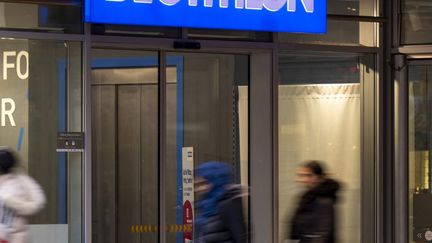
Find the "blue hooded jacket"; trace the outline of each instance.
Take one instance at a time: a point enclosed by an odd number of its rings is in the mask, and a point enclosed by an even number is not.
[[[208,181],[212,186],[209,192],[203,195],[201,199],[197,203],[197,207],[199,214],[197,221],[198,225],[205,223],[207,219],[217,214],[218,206],[219,201],[222,199],[227,190],[227,186],[231,184],[233,179],[232,167],[225,163],[218,162],[214,161],[210,161],[202,164],[197,168],[196,174],[201,177]]]

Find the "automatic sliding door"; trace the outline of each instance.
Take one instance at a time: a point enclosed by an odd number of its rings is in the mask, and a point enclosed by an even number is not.
[[[249,167],[248,109],[249,105],[249,57],[242,55],[197,54],[181,54],[173,53],[166,56],[166,88],[166,104],[163,108],[159,106],[159,76],[157,53],[134,51],[94,49],[92,61],[92,103],[93,205],[93,243],[146,243],[159,242],[161,224],[165,224],[166,243],[184,243],[188,239],[192,240],[195,215],[194,180],[193,172],[197,166],[207,161],[219,161],[230,165],[233,170],[232,182],[244,185],[246,191],[249,183],[248,173]],[[161,108],[166,112],[166,134],[164,148],[159,148],[159,112]],[[159,205],[165,205],[165,219],[160,219],[161,209]],[[165,161],[160,160],[158,151],[166,151]],[[244,200],[244,213],[248,216],[248,201]],[[160,187],[159,175],[163,175],[165,187]],[[161,201],[160,192],[165,192],[165,201]],[[160,163],[165,163],[165,167],[160,167]],[[158,168],[167,168],[163,172]]]
[[[92,64],[92,117],[93,129],[92,134],[93,142],[92,146],[93,180],[93,242],[100,243],[154,243],[158,242],[158,164],[158,65],[156,53],[132,51],[94,50]]]
[[[249,164],[248,151],[248,89],[249,83],[248,56],[238,55],[169,53],[166,58],[167,73],[177,78],[169,80],[166,85],[167,94],[166,101],[167,107],[166,111],[167,127],[166,149],[167,153],[166,170],[166,204],[167,242],[176,242],[181,243],[193,237],[192,227],[197,211],[193,209],[194,196],[193,187],[193,177],[191,173],[201,164],[208,161],[219,161],[229,164],[233,169],[234,178],[232,182],[241,184],[247,187],[249,183],[248,172]],[[245,213],[247,213],[247,202],[245,201]],[[192,208],[188,207],[190,201]]]

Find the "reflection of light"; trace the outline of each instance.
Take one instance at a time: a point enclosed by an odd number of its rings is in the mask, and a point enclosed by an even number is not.
[[[15,38],[7,38],[3,37],[0,39],[5,40],[15,40]]]
[[[359,85],[359,83],[344,83],[340,82],[342,83],[338,83],[322,84],[307,84],[295,85],[298,86],[303,86],[320,87],[325,87],[338,88],[344,86],[349,86],[353,85],[351,86]]]
[[[411,55],[407,56],[410,58],[423,59],[431,59],[432,57],[432,55],[428,54],[413,54],[415,55]]]

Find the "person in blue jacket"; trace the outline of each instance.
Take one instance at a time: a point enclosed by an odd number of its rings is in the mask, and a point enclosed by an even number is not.
[[[225,163],[211,161],[201,164],[196,171],[197,176],[195,184],[195,189],[199,198],[196,203],[197,213],[198,216],[195,224],[196,234],[196,242],[201,243],[243,243],[247,242],[247,233],[243,211],[243,207],[242,200],[246,194],[242,188],[238,185],[233,184],[233,180],[232,167]]]

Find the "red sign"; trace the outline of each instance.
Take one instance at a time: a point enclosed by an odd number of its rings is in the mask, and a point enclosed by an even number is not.
[[[183,206],[183,225],[188,229],[193,229],[193,211],[192,206],[189,200],[186,200]],[[193,239],[193,230],[188,230],[184,232],[184,238],[183,242],[186,243],[187,243]]]

